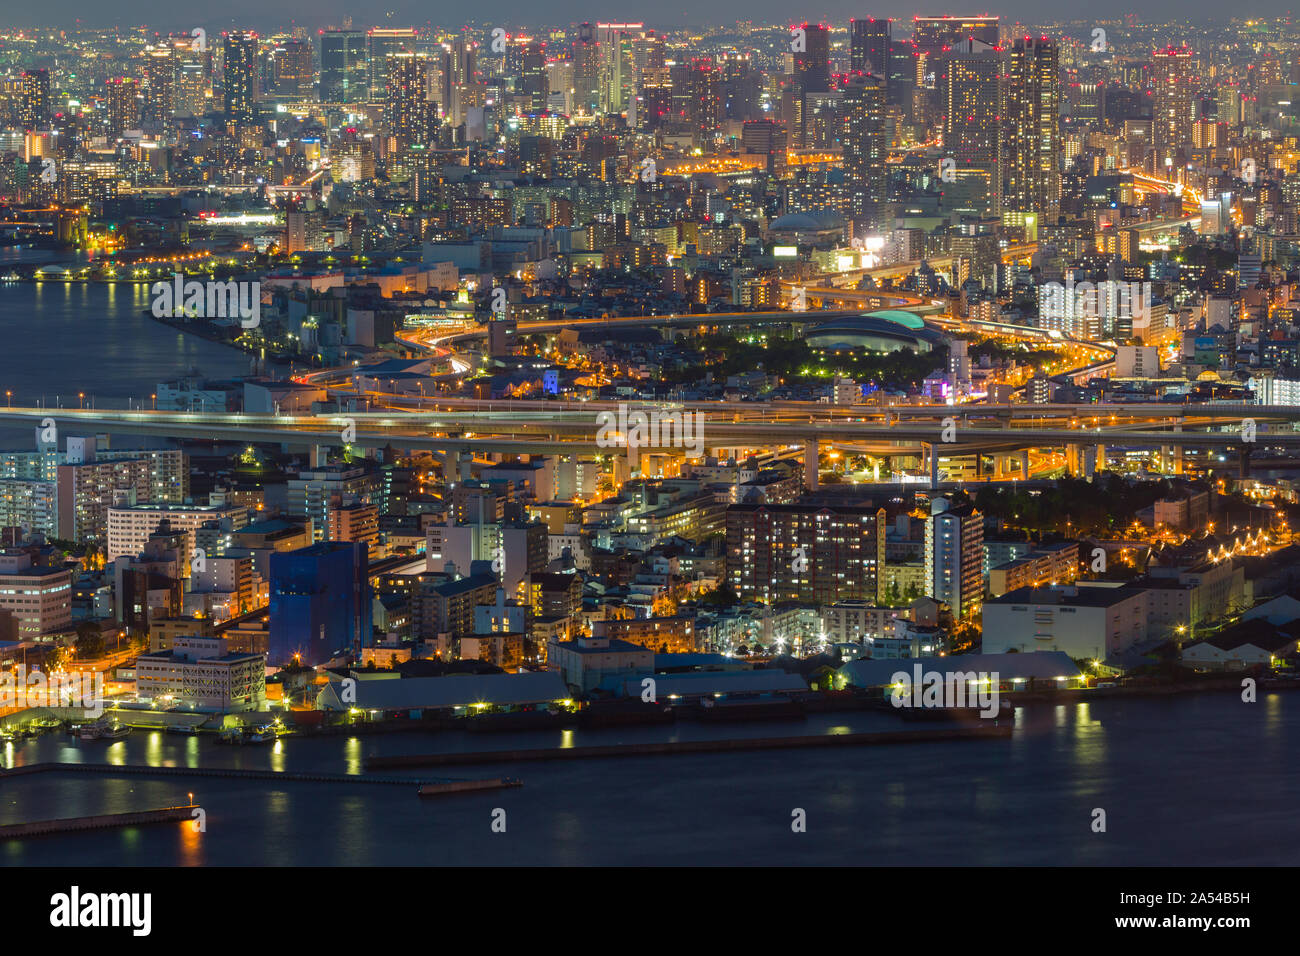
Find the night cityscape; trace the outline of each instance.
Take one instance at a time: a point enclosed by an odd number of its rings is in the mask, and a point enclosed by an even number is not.
[[[262,8],[83,11],[47,25],[0,26],[0,768],[0,858],[7,867],[560,866],[1269,867],[1297,862],[1300,708],[1300,373],[1300,24],[1288,16],[1044,7],[975,14],[888,10],[722,12],[589,9],[296,11]],[[1175,888],[1219,893],[1173,916],[1249,928],[1250,900],[1213,881]],[[39,912],[54,927],[117,927],[74,884]],[[1103,924],[1149,905],[1106,892]]]

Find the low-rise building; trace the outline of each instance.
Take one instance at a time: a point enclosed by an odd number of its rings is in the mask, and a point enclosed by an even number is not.
[[[263,707],[266,699],[265,679],[266,655],[230,652],[226,639],[176,634],[172,639],[171,650],[152,651],[137,658],[137,692],[141,698],[159,701],[173,701],[200,711],[232,712],[257,710]]]
[[[547,670],[557,673],[566,685],[577,689],[578,693],[586,693],[600,684],[611,675],[650,672],[653,668],[655,653],[651,648],[619,639],[601,636],[580,638],[575,641],[552,641],[547,648]]]

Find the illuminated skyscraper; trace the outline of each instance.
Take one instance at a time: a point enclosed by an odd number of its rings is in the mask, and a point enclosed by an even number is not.
[[[695,144],[700,147],[711,143],[720,125],[720,89],[721,71],[711,59],[693,59],[689,67],[689,117],[695,136]]]
[[[882,78],[869,74],[855,74],[850,77],[843,94],[842,105],[844,128],[842,153],[844,178],[843,213],[851,221],[853,237],[861,237],[879,228],[887,195],[886,159],[885,86]]]
[[[388,55],[389,63],[384,71],[387,76],[385,115],[388,135],[394,139],[399,147],[429,144],[431,120],[430,104],[427,95],[429,60],[427,55],[407,52]]]
[[[545,47],[541,40],[532,39],[524,46],[520,66],[520,92],[528,96],[528,111],[536,113],[546,110],[549,86],[546,64]]]
[[[465,122],[467,110],[473,106],[482,105],[476,86],[477,44],[463,36],[443,45],[440,97],[445,121],[455,126]]]
[[[870,73],[883,78],[887,85],[891,42],[891,25],[888,19],[867,18],[850,20],[850,68],[852,72]]]
[[[372,102],[377,102],[385,98],[388,76],[389,56],[396,53],[416,51],[417,32],[411,28],[388,29],[384,28],[372,28],[367,35],[367,56],[369,72],[370,98]]]
[[[939,89],[942,101],[944,157],[951,160],[953,177],[981,176],[987,181],[991,212],[997,213],[1001,190],[1003,93],[1002,86],[1003,58],[1001,50],[969,39],[939,61]]]
[[[936,54],[956,47],[964,41],[973,39],[995,47],[999,42],[999,18],[995,16],[915,16],[913,20],[913,41],[922,52]]]
[[[647,36],[643,23],[598,23],[596,33],[600,65],[599,84],[599,104],[601,111],[608,113],[620,113],[624,111],[635,94],[637,79],[636,66],[637,44]]]
[[[1160,162],[1189,146],[1194,116],[1192,70],[1194,64],[1192,50],[1186,46],[1178,47],[1171,46],[1154,52],[1152,74],[1154,86],[1152,142]]]
[[[358,30],[326,30],[320,36],[321,54],[320,97],[322,102],[347,104],[365,102],[369,92],[369,79],[366,58],[365,36]]]
[[[173,49],[168,45],[146,50],[144,60],[141,111],[141,118],[150,123],[164,124],[170,120],[172,113],[177,62]]]
[[[139,86],[135,78],[117,77],[107,80],[107,111],[108,131],[110,139],[121,137],[125,131],[139,128]]]
[[[793,53],[795,83],[802,93],[816,93],[825,92],[830,89],[830,73],[829,68],[830,30],[825,25],[806,23],[797,28],[794,41],[800,44],[803,49],[795,49]]]
[[[315,71],[313,65],[313,51],[310,42],[296,39],[286,39],[276,44],[271,55],[271,88],[277,96],[300,100],[310,95],[315,79]]]
[[[1058,162],[1061,150],[1060,109],[1059,48],[1055,42],[1045,37],[1025,37],[1015,40],[1009,52],[1006,80],[1005,166],[1004,217],[1025,228],[1028,235],[1043,223],[1055,224],[1059,214],[1061,185]]]
[[[224,108],[227,121],[243,125],[250,125],[256,121],[258,93],[258,35],[250,32],[234,31],[224,36],[224,72],[223,76]]]
[[[24,130],[31,130],[44,127],[49,124],[51,112],[51,98],[49,73],[46,69],[24,70],[22,77],[20,107],[20,122]]]
[[[574,78],[574,108],[576,112],[586,115],[594,114],[598,101],[599,77],[599,56],[594,27],[589,23],[582,23],[578,29],[578,37],[573,46]]]

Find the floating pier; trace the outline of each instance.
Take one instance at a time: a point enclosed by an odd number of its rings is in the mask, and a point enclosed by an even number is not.
[[[119,828],[172,822],[193,819],[193,812],[197,806],[182,806],[135,811],[124,813],[69,818],[0,825],[0,840],[4,840],[99,829]]]
[[[1003,739],[1011,736],[1014,728],[1009,722],[987,726],[964,727],[902,731],[689,741],[678,741],[520,750],[498,750],[370,757],[365,760],[366,769],[395,769],[402,768],[618,757],[739,752],[773,749],[827,748],[980,739]]]

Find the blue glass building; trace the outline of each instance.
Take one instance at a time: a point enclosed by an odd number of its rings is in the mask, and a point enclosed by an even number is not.
[[[297,654],[306,665],[323,664],[341,652],[356,652],[371,637],[372,621],[371,595],[368,580],[368,552],[366,543],[330,541],[291,551],[274,553],[270,557],[270,627],[268,662],[274,665],[286,663]]]

